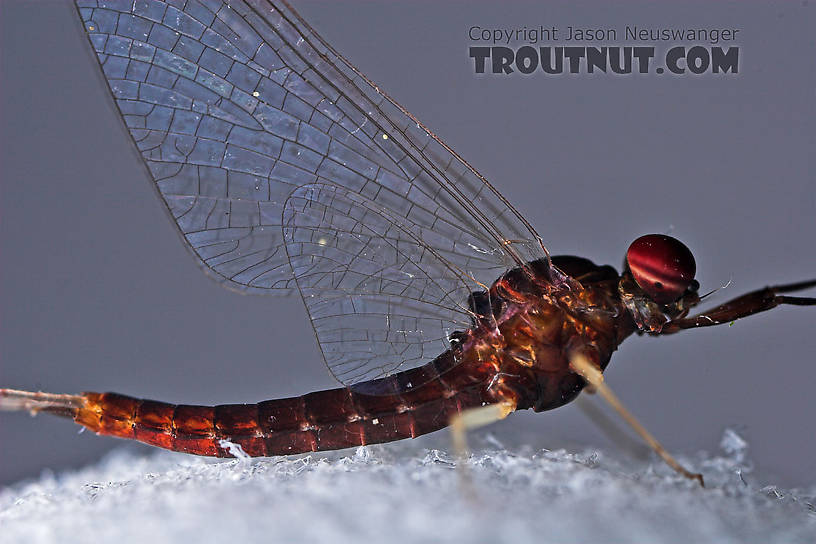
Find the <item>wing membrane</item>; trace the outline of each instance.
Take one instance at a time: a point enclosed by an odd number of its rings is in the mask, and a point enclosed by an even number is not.
[[[473,284],[448,265],[440,253],[422,241],[423,227],[393,214],[390,210],[356,192],[330,184],[314,184],[299,188],[290,196],[284,211],[284,235],[294,275],[307,307],[327,364],[336,378],[347,385],[386,376],[396,371],[425,363],[446,349],[450,332],[470,326],[469,311],[463,304]]]
[[[442,345],[448,331],[470,323],[464,303],[475,280],[487,284],[508,267],[545,255],[535,232],[487,181],[413,117],[325,43],[287,4],[274,5],[264,0],[160,2],[150,0],[93,2],[77,0],[78,9],[119,111],[178,230],[204,270],[230,288],[253,293],[285,292],[300,288],[331,371],[347,384],[416,364]],[[353,358],[366,361],[347,374],[343,368]],[[378,330],[374,322],[390,320]]]

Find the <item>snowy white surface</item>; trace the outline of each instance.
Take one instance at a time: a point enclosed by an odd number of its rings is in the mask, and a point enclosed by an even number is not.
[[[745,444],[734,432],[726,431],[719,456],[701,455],[681,460],[706,476],[707,489],[677,477],[657,461],[642,462],[594,451],[573,452],[506,448],[494,441],[473,454],[468,464],[476,499],[468,500],[450,454],[438,450],[418,448],[407,443],[328,454],[286,458],[213,460],[162,452],[143,457],[124,450],[112,453],[97,465],[12,486],[0,492],[0,543],[76,542],[137,543],[216,542],[246,543],[257,542],[458,542],[567,543],[576,542],[719,543],[816,542],[815,486],[797,490],[782,490],[753,480]]]

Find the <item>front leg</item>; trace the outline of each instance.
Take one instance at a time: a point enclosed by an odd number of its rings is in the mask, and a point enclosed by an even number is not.
[[[577,353],[570,358],[570,366],[572,370],[584,378],[588,384],[594,386],[596,390],[664,461],[669,466],[684,477],[698,481],[704,488],[704,480],[701,474],[691,472],[677,462],[647,429],[626,409],[618,398],[606,384],[601,371],[597,366],[581,354]]]
[[[745,294],[703,313],[690,317],[673,320],[664,325],[659,334],[669,334],[685,329],[717,325],[734,321],[747,316],[771,309],[781,304],[808,306],[806,305],[816,305],[816,297],[794,297],[779,294],[803,290],[816,286],[816,280],[810,280],[804,282],[768,287]]]

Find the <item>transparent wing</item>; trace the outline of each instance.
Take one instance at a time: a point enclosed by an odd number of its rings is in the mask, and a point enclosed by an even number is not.
[[[363,169],[358,172],[373,187],[387,177],[400,179],[413,199],[439,201],[458,221],[458,227],[475,234],[477,251],[496,253],[496,266],[482,278],[487,281],[508,264],[508,246],[502,246],[502,240],[514,240],[522,261],[542,256],[534,236],[506,203],[478,174],[347,64],[284,4],[279,10],[269,2],[179,2],[181,8],[158,1],[78,2],[79,11],[117,105],[167,207],[200,264],[217,279],[238,290],[260,292],[293,288],[291,273],[282,244],[280,222],[283,203],[294,188],[327,176],[342,185],[350,174],[348,164],[354,160]],[[371,141],[388,134],[393,144],[387,153]],[[524,240],[534,240],[527,251]]]
[[[223,2],[208,0],[169,3],[147,0],[77,1],[79,12],[119,110],[180,233],[206,272],[233,289],[266,294],[300,287],[327,358],[338,335],[359,338],[349,351],[376,353],[345,382],[412,366],[467,316],[462,307],[474,279],[487,285],[508,267],[545,256],[537,234],[484,178],[330,47],[286,4],[274,5],[264,0]],[[319,242],[296,246],[323,208],[330,209],[333,223],[321,216],[312,234],[343,250],[399,248],[384,275],[410,269],[408,258],[423,272],[408,284],[417,298],[374,287],[396,285],[367,271],[365,259],[330,260]],[[327,326],[326,315],[358,315],[360,296],[380,304],[377,315],[388,316],[390,325],[379,334],[408,334],[403,346],[386,348],[366,333],[365,321],[355,321],[356,333]],[[379,211],[380,225],[364,224],[373,238],[350,245],[339,238],[343,224],[362,210],[335,210],[341,203]],[[316,277],[350,277],[358,272],[370,278],[364,288],[313,281]],[[372,233],[390,230],[404,234],[378,240]],[[339,378],[339,363],[328,363]],[[333,207],[326,208],[330,185]],[[294,237],[285,241],[283,226]],[[318,295],[327,302],[310,303]],[[414,250],[405,247],[413,239]]]
[[[327,365],[336,378],[347,385],[390,375],[399,370],[424,364],[447,349],[449,333],[471,326],[470,314],[465,302],[475,284],[447,262],[445,254],[454,251],[454,241],[432,243],[436,234],[352,190],[328,184],[314,184],[300,187],[290,196],[284,211],[284,235],[295,278],[307,307]],[[392,204],[411,205],[406,199],[393,195]],[[427,380],[435,376],[426,373]]]

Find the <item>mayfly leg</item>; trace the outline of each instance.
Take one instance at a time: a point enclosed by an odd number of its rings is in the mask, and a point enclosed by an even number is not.
[[[460,484],[466,497],[471,500],[476,500],[476,496],[466,463],[468,455],[467,436],[467,431],[491,424],[505,418],[516,409],[516,403],[509,400],[500,403],[466,409],[452,417],[450,423],[453,447],[457,461],[456,465],[459,476]]]
[[[579,353],[572,356],[570,360],[570,367],[587,381],[621,416],[644,441],[662,458],[664,462],[677,472],[687,478],[698,481],[704,488],[704,482],[702,474],[692,472],[688,470],[675,460],[650,432],[646,429],[622,403],[619,399],[606,384],[600,369],[583,355]]]
[[[785,295],[782,293],[789,293],[808,289],[816,287],[816,279],[796,283],[767,287],[750,292],[733,299],[700,314],[689,317],[677,319],[669,322],[661,329],[660,334],[671,334],[686,329],[719,325],[772,309],[780,305],[812,306],[816,305],[816,297],[801,297]]]
[[[456,415],[451,420],[451,426],[453,446],[458,458],[463,459],[467,457],[468,449],[466,437],[467,431],[487,425],[505,418],[516,409],[515,403],[508,401],[480,407],[467,409]]]
[[[650,448],[634,437],[624,431],[620,424],[620,420],[589,399],[584,393],[590,393],[590,386],[586,386],[575,402],[578,407],[589,420],[613,443],[620,449],[628,453],[632,458],[642,460],[648,458]],[[596,393],[593,388],[592,394]]]

